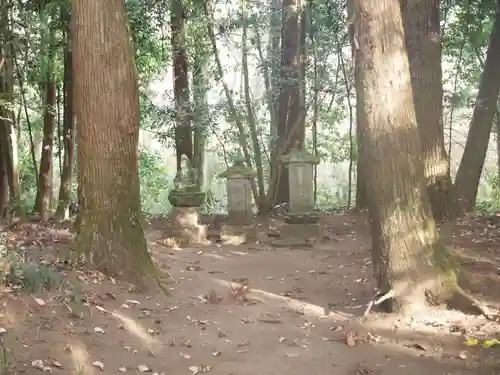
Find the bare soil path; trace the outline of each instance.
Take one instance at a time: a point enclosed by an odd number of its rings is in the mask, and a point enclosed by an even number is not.
[[[381,374],[391,375],[494,374],[496,350],[465,346],[463,338],[468,335],[494,337],[499,326],[482,318],[451,311],[436,310],[434,315],[406,320],[375,313],[366,321],[359,319],[373,295],[368,231],[360,218],[356,223],[352,216],[332,216],[325,220],[328,239],[325,243],[293,248],[278,247],[266,242],[237,246],[208,245],[179,250],[162,245],[164,234],[155,224],[147,233],[150,248],[157,262],[168,266],[175,283],[171,283],[169,297],[153,288],[145,292],[137,292],[130,286],[87,271],[64,270],[64,277],[76,286],[71,293],[61,290],[29,296],[6,290],[1,294],[0,325],[4,349],[0,351],[0,374],[38,374],[45,370],[57,374],[133,374],[148,373],[186,375],[201,373],[226,375]],[[491,297],[500,296],[488,275],[495,272],[494,259],[498,245],[492,233],[482,245],[482,255],[491,261],[473,261],[478,245],[475,223],[462,225],[456,241],[458,250],[476,274],[475,292]],[[32,257],[43,255],[45,260],[54,259],[55,249],[68,244],[67,233],[53,228],[24,226],[9,238],[28,249]]]

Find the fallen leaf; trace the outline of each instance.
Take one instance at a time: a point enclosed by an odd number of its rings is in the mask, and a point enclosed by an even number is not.
[[[141,364],[137,366],[138,371],[141,372],[149,372],[151,371],[148,366],[144,365],[145,364]]]
[[[423,346],[417,343],[414,343],[410,344],[405,344],[404,346],[406,347],[415,349],[423,351],[427,351],[427,349]]]
[[[470,346],[474,346],[479,344],[479,341],[474,337],[468,337],[466,341],[465,342],[466,345]]]
[[[356,346],[356,343],[355,334],[353,331],[349,331],[346,335],[345,337],[346,341],[346,344],[351,348]]]
[[[37,304],[41,306],[45,306],[46,304],[47,303],[43,300],[39,298],[33,297],[33,298]]]
[[[33,360],[31,366],[34,368],[40,370],[44,372],[52,372],[52,368],[51,367],[46,365],[43,360]]]
[[[98,368],[102,371],[104,370],[104,364],[102,362],[98,361],[95,361],[91,363],[92,366]]]
[[[102,313],[107,314],[109,313],[107,310],[100,306],[96,305],[95,304],[95,308],[102,312]]]

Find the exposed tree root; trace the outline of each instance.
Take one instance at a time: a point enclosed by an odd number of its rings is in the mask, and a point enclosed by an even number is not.
[[[481,315],[490,320],[495,320],[495,314],[490,311],[486,304],[481,302],[470,294],[463,290],[459,285],[455,285],[451,291],[452,293],[452,298],[450,299],[455,299],[460,308],[460,310],[465,309],[470,306],[474,310],[477,315]],[[365,310],[364,317],[367,317],[373,307],[382,304],[383,302],[393,298],[397,298],[398,296],[392,288],[390,291],[382,295],[379,293],[372,299]],[[459,302],[461,299],[462,303]]]
[[[367,317],[371,310],[373,306],[379,305],[385,301],[396,297],[393,289],[390,290],[390,291],[386,293],[381,296],[380,295],[380,293],[379,293],[370,301],[364,314],[364,317]],[[376,299],[375,299],[378,295],[380,297]]]
[[[495,314],[490,311],[486,304],[478,300],[470,294],[463,290],[459,285],[455,285],[454,289],[452,291],[454,295],[452,298],[456,296],[459,298],[455,299],[458,305],[463,308],[463,306],[460,306],[460,300],[464,301],[466,306],[471,306],[474,311],[479,315],[482,315],[489,320],[495,320]]]

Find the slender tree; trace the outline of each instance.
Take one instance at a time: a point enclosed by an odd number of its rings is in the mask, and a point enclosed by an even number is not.
[[[73,88],[72,65],[72,58],[71,39],[69,34],[70,12],[64,8],[61,10],[61,20],[64,26],[64,35],[66,43],[64,50],[64,79],[63,83],[64,99],[63,132],[64,155],[63,159],[61,175],[61,183],[59,191],[58,203],[56,215],[61,218],[68,219],[69,213],[69,207],[71,203],[71,196],[74,162],[74,153],[75,127],[73,103]]]
[[[500,47],[500,1],[497,1],[497,10],[490,37],[484,69],[481,76],[479,88],[474,108],[469,131],[463,155],[456,175],[455,184],[455,188],[459,205],[463,211],[472,211],[475,205],[479,183],[486,155],[495,112],[497,108],[497,104],[500,88]]]
[[[279,88],[280,88],[276,119],[278,119],[276,151],[274,157],[278,157],[292,149],[297,144],[304,145],[305,129],[305,110],[303,84],[304,77],[305,47],[305,24],[303,16],[305,3],[301,0],[282,0],[281,58],[281,70]],[[280,167],[277,194],[277,203],[289,202],[289,183],[288,170]]]
[[[173,57],[174,91],[176,106],[176,117],[175,138],[177,166],[177,171],[181,170],[181,162],[183,154],[193,163],[193,138],[190,114],[190,102],[188,62],[185,41],[185,10],[182,0],[173,0],[171,4],[171,30],[172,28],[171,38]]]

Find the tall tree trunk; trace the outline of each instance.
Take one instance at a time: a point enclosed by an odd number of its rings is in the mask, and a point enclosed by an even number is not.
[[[280,14],[281,4],[281,0],[270,0],[271,11],[269,29],[269,36],[266,61],[269,65],[264,67],[264,78],[267,79],[266,84],[269,111],[270,115],[270,127],[269,131],[270,141],[269,143],[270,157],[268,184],[272,184],[279,172],[280,168],[280,164],[277,160],[278,132],[279,123],[278,119],[279,113],[279,105],[280,85],[278,84],[280,77],[280,65],[281,25],[281,19]],[[260,49],[260,41],[258,47]]]
[[[357,150],[356,173],[356,191],[355,206],[356,210],[362,210],[367,208],[367,203],[365,175],[364,168],[367,163],[364,157],[362,148],[363,146],[362,138],[363,130],[367,121],[363,107],[363,83],[361,79],[360,71],[361,67],[359,58],[359,54],[355,53],[357,48],[357,43],[354,38],[354,26],[352,22],[354,18],[354,2],[350,0],[348,2],[348,12],[349,28],[348,32],[351,46],[352,55],[352,59],[354,63],[354,80],[356,99],[356,140]]]
[[[176,121],[175,136],[177,167],[177,171],[181,171],[181,165],[182,155],[185,155],[193,163],[193,142],[192,131],[190,121],[190,104],[188,69],[188,65],[185,42],[185,12],[182,0],[173,0],[171,6],[171,38],[173,58],[174,93],[176,104]]]
[[[294,147],[298,145],[303,146],[305,134],[304,108],[303,95],[301,95],[302,79],[301,68],[302,62],[306,57],[301,55],[304,50],[299,44],[306,39],[301,37],[301,25],[303,21],[303,5],[302,0],[282,0],[282,45],[281,43],[282,59],[279,100],[278,107],[278,125],[277,158],[289,151]],[[277,196],[276,203],[281,203],[288,202],[289,198],[289,177],[287,168],[280,168],[280,177],[278,181]]]
[[[65,32],[66,40],[66,44],[64,52],[64,80],[63,85],[64,101],[63,134],[64,156],[62,166],[61,179],[56,216],[63,219],[69,219],[69,209],[71,202],[71,196],[73,175],[74,159],[74,149],[75,127],[73,101],[72,57],[71,42],[69,35],[70,14],[62,14],[63,22],[68,28]]]
[[[426,305],[426,292],[437,293],[443,277],[442,269],[450,270],[445,276],[454,277],[453,270],[449,269],[445,250],[441,243],[433,217],[425,183],[423,153],[414,107],[409,66],[404,37],[403,25],[399,0],[353,0],[354,4],[354,37],[358,46],[356,53],[360,66],[360,79],[364,86],[362,108],[367,120],[362,135],[363,151],[370,162],[369,167],[365,169],[373,240],[372,251],[376,280],[381,291],[393,291],[395,304],[392,306],[404,314],[411,314]],[[440,256],[443,260],[435,263]]]
[[[500,188],[500,176],[500,111],[496,110],[494,120],[495,132],[495,136],[497,152],[497,157],[496,174],[497,188]]]
[[[466,212],[474,209],[480,179],[485,159],[497,104],[500,88],[500,37],[500,5],[497,4],[497,10],[490,37],[484,69],[481,75],[480,83],[471,121],[468,135],[463,155],[456,175],[455,184],[456,197],[461,210]]]
[[[416,2],[410,2],[406,0],[400,0],[402,11],[412,84],[416,118],[420,132],[421,140],[424,152],[424,165],[428,191],[434,218],[439,221],[451,219],[453,210],[452,185],[444,141],[442,91],[441,45],[440,36],[440,15],[439,0],[424,0]]]
[[[0,218],[6,218],[8,213],[9,192],[8,177],[7,166],[8,160],[7,155],[5,143],[4,129],[5,125],[0,123]]]
[[[74,0],[72,9],[74,106],[78,133],[78,173],[80,188],[80,222],[76,246],[77,251],[86,255],[86,260],[106,274],[134,282],[141,282],[143,276],[150,275],[154,267],[148,251],[141,223],[140,187],[138,169],[138,141],[140,117],[138,79],[134,59],[134,51],[128,29],[124,1],[114,0],[103,2],[99,0]]]
[[[0,108],[1,121],[0,119],[0,146],[3,150],[6,164],[5,165],[7,172],[9,191],[9,210],[21,217],[23,214],[20,198],[19,168],[18,147],[18,143],[17,120],[14,112],[7,105]],[[14,52],[12,42],[12,27],[11,18],[9,13],[12,8],[9,0],[0,0],[0,55],[2,56],[3,68],[2,66],[3,73],[0,77],[0,92],[1,98],[8,103],[13,103],[14,83],[14,64],[13,66]]]
[[[206,165],[205,154],[206,140],[207,128],[206,130],[208,114],[207,93],[209,89],[208,60],[207,52],[209,48],[207,44],[207,48],[203,51],[199,50],[195,55],[193,66],[193,75],[192,80],[194,108],[194,134],[193,165],[197,172],[197,188],[201,190],[205,187],[205,169]]]
[[[9,149],[7,135],[7,129],[10,125],[6,119],[8,113],[4,104],[0,104],[0,218],[6,218],[8,213],[9,185],[8,171],[9,155]],[[0,68],[0,72],[4,71],[4,63],[3,59],[4,53],[3,49],[8,48],[6,46],[6,37],[8,25],[8,20],[7,1],[0,1],[0,18],[2,25],[2,29],[0,35],[0,54],[2,57],[2,67]],[[5,92],[6,88],[5,80],[2,73],[0,75],[0,98],[4,100],[7,93]]]
[[[39,187],[35,201],[34,212],[39,213],[42,220],[47,220],[53,195],[52,187],[53,179],[53,155],[54,133],[56,122],[56,99],[57,89],[52,68],[52,63],[50,60],[48,70],[44,84],[45,92],[43,124],[43,133],[42,150],[39,171]],[[48,53],[53,55],[53,52]],[[50,56],[49,60],[53,59]]]

